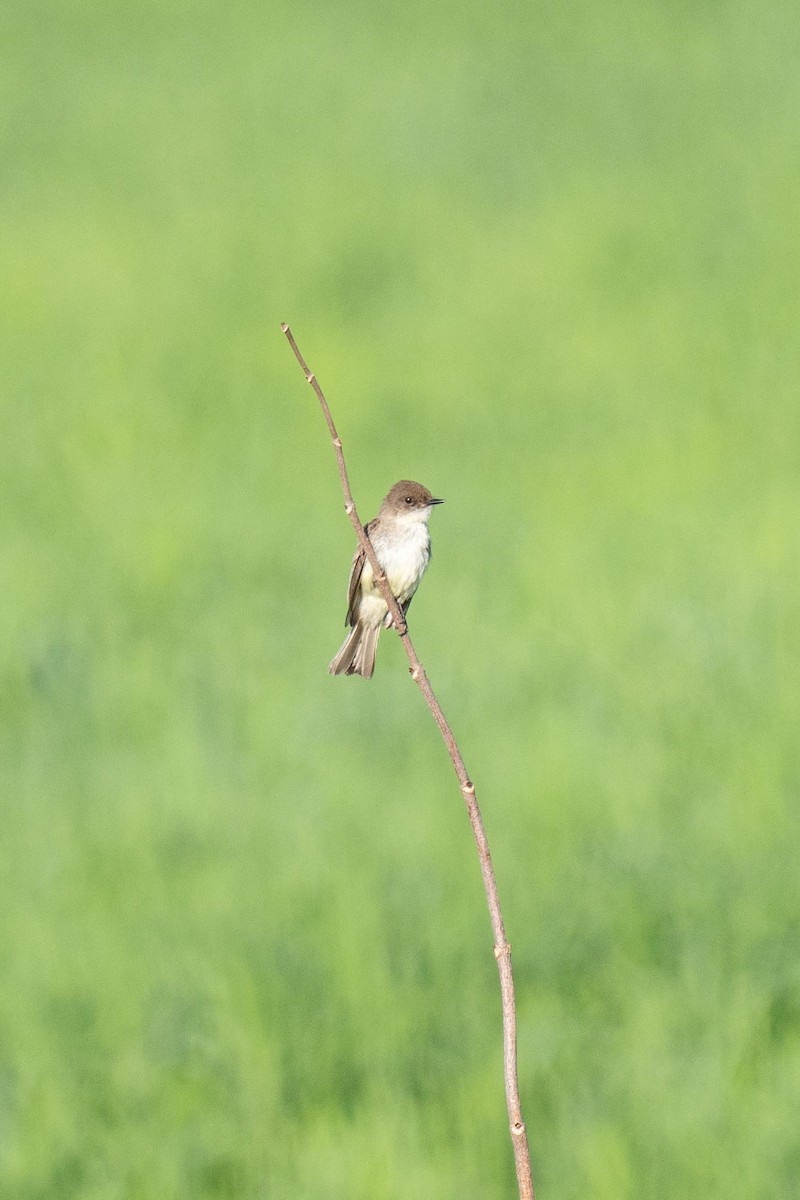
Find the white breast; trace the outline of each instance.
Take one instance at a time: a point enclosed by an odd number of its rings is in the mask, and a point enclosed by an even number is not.
[[[414,595],[430,559],[430,538],[427,526],[423,521],[413,521],[399,528],[395,525],[392,538],[373,538],[377,557],[385,572],[392,591],[400,603],[406,603]],[[371,572],[367,586],[372,586]],[[362,586],[368,581],[362,579]]]

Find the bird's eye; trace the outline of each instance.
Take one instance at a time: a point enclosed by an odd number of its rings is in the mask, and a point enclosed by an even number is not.
[[[413,504],[413,497],[408,495],[404,497],[404,502],[409,505]]]

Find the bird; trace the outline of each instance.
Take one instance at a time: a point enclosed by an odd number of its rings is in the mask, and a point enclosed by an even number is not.
[[[419,483],[409,480],[400,480],[391,489],[382,502],[378,515],[364,526],[389,586],[405,616],[431,558],[431,545],[428,523],[433,507],[444,502]],[[328,668],[332,675],[359,675],[367,679],[373,676],[378,638],[382,627],[390,627],[393,622],[386,601],[375,582],[373,570],[363,547],[359,545],[353,558],[348,585],[348,604],[345,623],[351,630]]]

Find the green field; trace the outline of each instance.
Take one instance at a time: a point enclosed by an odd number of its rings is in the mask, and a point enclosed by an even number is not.
[[[541,4],[440,0],[399,4],[67,0],[56,7],[30,0],[0,17],[2,349],[0,397],[0,1195],[21,1200],[511,1200],[515,1186],[502,1089],[498,984],[477,861],[452,768],[395,637],[384,634],[372,682],[327,676],[341,636],[352,542],[326,427],[278,326],[288,320],[334,407],[362,517],[370,517],[395,478],[416,477],[448,502],[433,515],[434,562],[411,612],[412,635],[476,782],[497,870],[517,979],[522,1097],[539,1200],[773,1199],[800,1195],[800,469],[800,222],[800,19],[790,2]]]

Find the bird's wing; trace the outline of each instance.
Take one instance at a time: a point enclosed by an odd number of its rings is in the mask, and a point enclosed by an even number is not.
[[[344,625],[352,627],[357,623],[361,578],[366,560],[366,554],[363,547],[359,544],[353,557],[348,585],[348,607]],[[363,528],[368,536],[375,523],[374,519]]]

